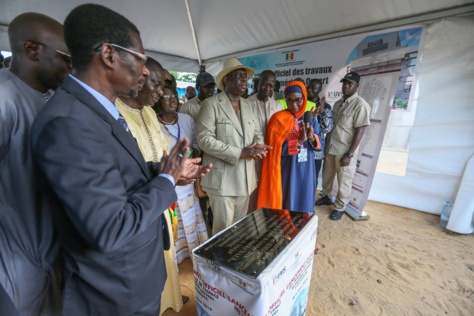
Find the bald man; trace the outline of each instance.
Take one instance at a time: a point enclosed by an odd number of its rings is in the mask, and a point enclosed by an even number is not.
[[[30,128],[36,115],[51,96],[51,91],[58,87],[69,70],[70,60],[69,52],[63,38],[63,27],[60,23],[44,15],[33,13],[25,13],[15,18],[11,23],[8,30],[10,45],[14,56],[10,68],[0,70],[0,174],[0,285],[11,299],[21,315],[60,315],[60,298],[58,282],[55,269],[57,262],[58,250],[50,208],[50,202],[45,199],[32,161],[30,147]],[[0,296],[0,307],[5,304],[6,296]]]

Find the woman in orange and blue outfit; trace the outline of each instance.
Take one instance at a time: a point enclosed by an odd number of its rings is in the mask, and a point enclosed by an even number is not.
[[[307,114],[310,121],[305,125],[303,118],[306,109],[307,97],[306,87],[297,80],[287,85],[284,92],[288,108],[273,115],[268,123],[267,130],[266,144],[273,147],[263,161],[257,208],[264,207],[264,208],[283,209],[312,213],[314,212],[314,207],[317,179],[318,175],[315,168],[314,159],[314,151],[323,151],[325,142],[321,129],[316,118]]]

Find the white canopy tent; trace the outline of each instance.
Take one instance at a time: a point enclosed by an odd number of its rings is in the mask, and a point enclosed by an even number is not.
[[[448,228],[461,233],[474,233],[473,215],[474,211],[474,162],[468,163],[474,151],[474,53],[474,0],[362,0],[352,3],[342,0],[321,1],[303,0],[284,1],[280,0],[182,0],[168,1],[160,0],[124,1],[100,0],[95,2],[109,7],[129,18],[140,30],[146,52],[161,62],[166,68],[179,71],[198,72],[200,64],[205,64],[207,71],[215,75],[220,71],[224,60],[229,57],[240,57],[296,45],[407,25],[420,24],[425,26],[425,32],[421,43],[417,77],[418,100],[411,100],[417,103],[417,112],[414,124],[406,175],[402,177],[376,173],[370,199],[398,205],[432,213],[439,213],[444,199],[454,199],[453,223],[448,224]],[[58,0],[31,1],[21,0],[0,0],[0,50],[9,50],[7,31],[9,22],[19,14],[32,11],[46,14],[62,22],[70,10],[76,6],[91,1],[73,0],[65,2]]]
[[[209,72],[216,74],[220,69],[220,61],[230,56],[234,57],[271,49],[369,31],[427,21],[468,12],[474,12],[474,0],[361,0],[351,4],[344,0],[296,0],[290,1],[276,0],[177,0],[173,1],[157,0],[124,1],[106,0],[93,1],[75,0],[68,1],[54,0],[34,1],[22,0],[0,0],[0,50],[8,50],[9,46],[6,32],[9,22],[19,14],[30,11],[43,13],[63,22],[70,10],[80,4],[92,2],[107,6],[124,15],[138,26],[147,53],[159,59],[167,68],[178,71],[198,72],[200,62],[206,64]]]

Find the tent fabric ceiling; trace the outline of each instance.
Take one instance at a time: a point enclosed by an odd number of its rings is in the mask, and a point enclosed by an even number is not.
[[[189,0],[189,8],[195,31],[200,57],[205,64],[215,62],[226,56],[237,55],[251,50],[260,49],[329,34],[375,25],[389,21],[396,21],[408,18],[455,9],[473,12],[474,0],[360,0],[356,2],[348,2],[344,0],[295,0],[291,1],[275,0]],[[195,46],[186,7],[186,0],[148,0],[134,1],[100,0],[94,2],[108,7],[122,14],[136,24],[140,31],[145,50],[164,64],[168,69],[198,72],[198,53]],[[21,0],[1,0],[0,23],[0,49],[5,50],[9,48],[6,34],[7,26],[14,17],[25,12],[39,12],[50,16],[62,22],[72,8],[91,1],[73,0],[68,1],[56,0],[31,1]]]

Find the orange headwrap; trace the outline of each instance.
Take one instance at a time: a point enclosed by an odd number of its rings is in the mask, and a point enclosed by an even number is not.
[[[299,111],[294,115],[288,110],[283,110],[276,113],[272,116],[267,126],[266,144],[274,147],[263,160],[261,179],[257,204],[257,208],[265,208],[282,209],[283,200],[281,174],[281,153],[284,141],[295,124],[295,115],[298,119],[306,112],[307,95],[306,86],[302,83],[297,81],[293,81],[286,86],[285,91],[288,87],[295,86],[299,86],[303,93],[303,102]]]

